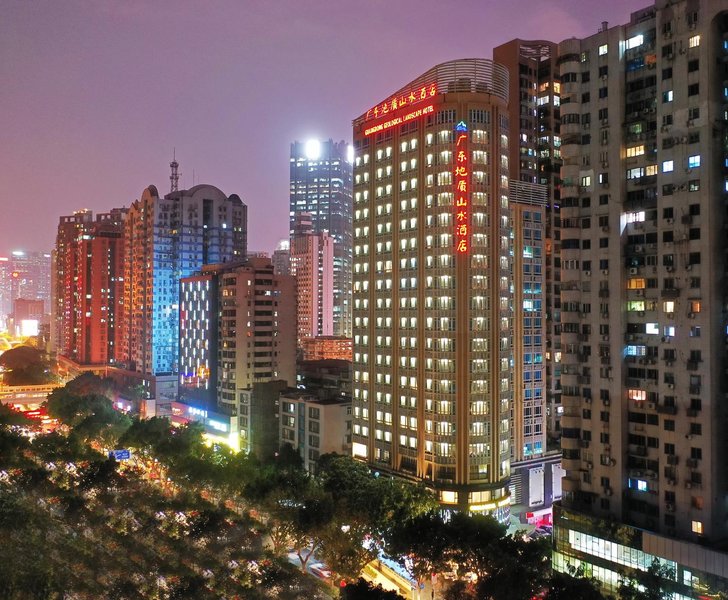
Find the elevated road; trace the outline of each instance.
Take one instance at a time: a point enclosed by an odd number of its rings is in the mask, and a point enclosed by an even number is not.
[[[0,402],[6,404],[21,405],[26,408],[34,408],[41,405],[46,400],[48,395],[55,389],[63,384],[49,384],[47,385],[36,385],[16,386],[0,385]]]

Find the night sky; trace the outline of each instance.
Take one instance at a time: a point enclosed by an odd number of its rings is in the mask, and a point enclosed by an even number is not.
[[[13,249],[51,250],[59,217],[85,207],[98,212],[129,205],[151,183],[163,193],[169,192],[169,164],[175,147],[181,173],[180,188],[210,182],[229,194],[238,193],[249,206],[249,250],[271,251],[288,230],[288,165],[290,141],[314,137],[351,140],[351,120],[437,63],[460,58],[491,57],[493,47],[514,38],[560,40],[594,34],[603,20],[615,25],[628,22],[630,13],[651,4],[649,0],[511,0],[468,0],[443,2],[439,0],[217,0],[213,1],[71,0],[0,0],[0,255]]]

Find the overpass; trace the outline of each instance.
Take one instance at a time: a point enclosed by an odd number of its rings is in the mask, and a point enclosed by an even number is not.
[[[47,398],[50,393],[57,388],[62,386],[62,384],[49,384],[47,385],[32,385],[18,386],[0,385],[0,401],[4,404],[22,405],[26,408],[34,408],[41,405]]]

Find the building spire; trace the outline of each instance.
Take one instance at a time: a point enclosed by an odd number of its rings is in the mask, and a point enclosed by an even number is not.
[[[178,170],[179,164],[176,160],[176,147],[173,151],[173,160],[170,164],[171,172],[170,178],[171,186],[171,192],[175,192],[178,191],[179,172]]]

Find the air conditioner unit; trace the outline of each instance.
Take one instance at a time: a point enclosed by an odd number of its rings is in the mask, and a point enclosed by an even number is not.
[[[692,270],[692,264],[689,263],[685,265],[685,269],[689,271]]]
[[[668,485],[674,486],[675,484],[676,486],[676,480],[672,479],[668,479],[667,481]]]
[[[604,445],[604,451],[606,452],[610,452],[611,448],[612,447],[608,444]]]
[[[687,316],[688,316],[689,319],[694,319],[695,317],[695,313],[693,312],[689,312]]]
[[[643,246],[639,245],[636,245],[635,248],[635,252],[639,253],[643,252],[644,249]]]
[[[610,488],[605,488],[604,492],[606,496],[612,496],[613,494],[613,490]]]
[[[688,141],[688,137],[686,136],[684,136],[679,139],[680,144],[681,143],[687,143]],[[692,125],[692,121],[688,121],[688,125]]]
[[[609,163],[607,161],[603,161],[605,162],[602,162],[602,166],[603,168],[607,168],[609,167]]]
[[[603,402],[604,406],[610,406],[611,402],[610,399],[604,399]]]
[[[608,275],[608,271],[609,270],[606,269],[602,270],[602,275]]]
[[[672,224],[674,223],[674,219],[672,218],[667,218],[666,220],[667,224]]]
[[[655,410],[656,406],[655,403],[651,402],[648,402],[647,404],[647,408],[650,410]]]
[[[609,335],[603,335],[602,338],[602,340],[606,342],[607,341],[609,341]]]
[[[675,361],[670,360],[666,360],[665,363],[666,366],[669,367],[673,366],[674,362]]]
[[[645,316],[645,311],[639,311],[638,314],[638,316],[643,317]]]
[[[602,125],[607,125],[608,123],[608,118],[603,118],[602,121]]]
[[[638,269],[636,268],[631,268],[630,267],[629,272],[632,275],[636,275],[638,273]]]
[[[606,232],[605,233],[609,231],[609,227],[607,226],[603,226],[602,228],[602,232]]]
[[[688,481],[686,482],[685,483],[685,488],[687,489],[691,489],[692,487],[692,482]]]
[[[670,273],[674,272],[674,267],[672,266],[667,266],[666,269],[668,273]]]
[[[586,276],[591,276],[591,271],[588,270],[584,272]]]
[[[674,384],[672,383],[668,383],[667,385],[668,389],[674,389]]]
[[[609,466],[616,466],[617,462],[616,459],[613,458],[609,460]]]
[[[591,462],[587,462],[587,468],[588,470],[592,470],[593,468],[593,463]]]
[[[644,296],[644,290],[642,289],[637,289],[636,291],[636,295],[639,296]]]

